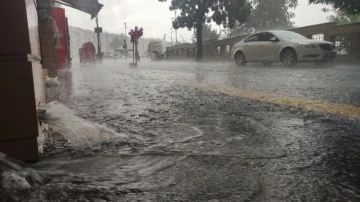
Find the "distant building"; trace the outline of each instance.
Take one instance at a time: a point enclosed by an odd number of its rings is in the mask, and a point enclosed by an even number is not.
[[[97,37],[93,30],[88,30],[76,27],[69,26],[69,30],[70,40],[70,46],[71,54],[74,58],[79,56],[79,49],[83,44],[87,42],[91,42],[95,45],[97,50]],[[124,37],[124,34],[116,34],[104,32],[100,35],[101,47],[102,51],[107,53],[112,52],[116,50],[122,49]],[[154,39],[139,38],[138,49],[140,55],[146,55],[148,50],[149,41]],[[133,46],[131,42],[129,37],[127,35],[127,41],[128,49],[133,49]]]

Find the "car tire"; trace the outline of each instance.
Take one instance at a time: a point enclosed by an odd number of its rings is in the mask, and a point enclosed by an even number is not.
[[[327,65],[325,64],[329,61],[325,60],[319,60],[321,61],[316,61],[313,63],[317,66],[322,66]]]
[[[245,66],[246,64],[246,62],[244,54],[240,51],[238,51],[235,55],[234,60],[235,58],[235,63],[239,66]]]
[[[288,67],[292,67],[296,65],[298,61],[297,58],[297,54],[294,49],[290,48],[287,48],[285,49],[281,52],[280,59],[283,64]]]
[[[273,62],[263,62],[264,67],[265,66],[269,66],[272,65]]]

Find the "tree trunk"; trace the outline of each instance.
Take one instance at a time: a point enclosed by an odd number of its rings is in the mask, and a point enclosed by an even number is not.
[[[202,22],[198,22],[196,29],[197,35],[197,46],[196,61],[202,61],[203,57],[203,44],[202,33],[203,29],[202,29],[203,27]]]

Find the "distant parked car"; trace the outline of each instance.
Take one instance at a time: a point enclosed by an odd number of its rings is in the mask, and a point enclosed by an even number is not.
[[[237,65],[242,66],[246,65],[247,62],[263,62],[264,65],[268,65],[274,62],[282,62],[284,65],[289,67],[294,66],[299,62],[313,62],[317,65],[323,65],[330,61],[336,57],[336,49],[334,44],[326,41],[312,40],[294,32],[288,31],[279,31],[270,31],[260,32],[252,35],[234,45],[231,51],[232,57],[235,61]]]

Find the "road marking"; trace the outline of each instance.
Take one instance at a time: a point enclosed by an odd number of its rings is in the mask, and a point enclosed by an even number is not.
[[[276,94],[274,94],[257,91],[241,89],[231,87],[209,84],[200,83],[194,82],[189,82],[185,84],[195,87],[201,88],[205,90],[221,93],[229,95],[241,97],[256,100],[263,102],[273,103],[282,105],[287,106],[292,106],[301,108],[312,111],[323,112],[333,114],[339,114],[355,118],[360,120],[360,107],[353,106],[340,104],[330,103],[324,101],[312,100],[304,98],[287,96]]]

